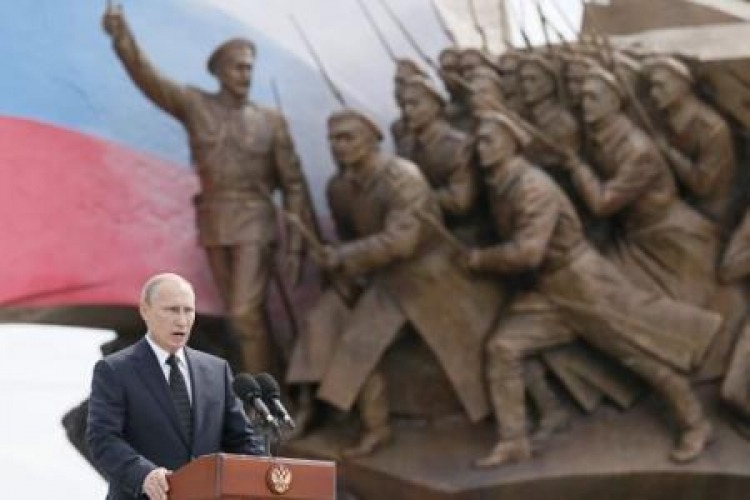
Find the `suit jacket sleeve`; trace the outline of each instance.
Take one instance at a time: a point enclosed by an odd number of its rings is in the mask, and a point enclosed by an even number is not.
[[[126,440],[124,435],[126,414],[125,392],[115,372],[106,360],[101,360],[95,365],[89,407],[87,437],[92,459],[105,474],[108,480],[125,490],[134,497],[141,495],[144,479],[157,466],[136,452]]]
[[[224,393],[225,391],[224,426],[222,436],[222,450],[229,453],[234,453],[252,455],[267,455],[262,437],[257,434],[250,425],[244,413],[240,400],[234,394],[231,386],[232,376],[229,366],[225,361],[224,366]]]

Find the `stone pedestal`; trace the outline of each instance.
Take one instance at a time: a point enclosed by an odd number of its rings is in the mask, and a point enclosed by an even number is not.
[[[494,425],[488,421],[474,427],[462,418],[452,418],[430,423],[400,419],[396,424],[396,439],[394,444],[377,452],[370,457],[338,463],[341,482],[358,500],[550,500],[554,499],[597,500],[747,500],[750,489],[750,444],[739,436],[722,417],[716,401],[716,387],[709,387],[703,395],[716,428],[716,441],[696,462],[681,466],[673,464],[667,458],[672,444],[671,423],[666,420],[667,410],[652,398],[648,398],[626,414],[605,405],[589,418],[578,418],[568,431],[553,438],[538,450],[532,461],[484,471],[471,467],[472,460],[488,452],[496,439]],[[343,423],[336,427],[323,428],[303,439],[286,445],[284,452],[293,456],[336,459],[338,450],[352,442],[356,436],[356,425]]]

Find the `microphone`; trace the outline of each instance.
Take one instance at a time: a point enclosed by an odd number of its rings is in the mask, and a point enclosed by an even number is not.
[[[295,429],[295,423],[287,411],[280,399],[280,389],[278,384],[274,377],[267,373],[262,373],[255,376],[255,380],[260,388],[263,397],[272,407],[273,412],[277,418],[281,420],[289,429]]]
[[[252,376],[245,373],[236,376],[233,381],[232,386],[234,392],[243,402],[251,404],[266,423],[278,431],[279,429],[279,423],[269,410],[262,398],[262,392],[260,386]]]

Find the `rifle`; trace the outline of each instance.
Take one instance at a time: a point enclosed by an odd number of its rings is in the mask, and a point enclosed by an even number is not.
[[[476,9],[475,0],[467,0],[469,4],[470,11],[473,24],[475,29],[480,36],[481,40],[481,47],[483,52],[488,52],[488,41],[486,32],[479,22],[479,18]]]
[[[452,234],[439,222],[431,215],[422,210],[418,210],[414,213],[419,219],[431,226],[440,237],[443,240],[452,248],[458,252],[463,258],[468,258],[470,251],[465,245],[464,243],[459,240]]]
[[[443,33],[449,41],[451,46],[458,47],[458,43],[454,34],[449,28],[442,14],[436,4],[436,0],[431,0],[431,6]]]
[[[492,110],[501,112],[516,120],[519,125],[534,138],[546,147],[563,158],[567,160],[573,153],[553,142],[534,126],[522,118],[517,113],[498,102],[497,106]],[[393,11],[387,5],[384,0],[379,0],[391,18],[413,48],[424,62],[437,73],[444,76],[444,73],[434,61],[426,54]],[[471,92],[471,86],[465,79],[459,76],[450,77],[465,90]]]
[[[291,21],[313,59],[320,73],[333,95],[335,99],[339,102],[342,107],[348,107],[343,95],[330,76],[317,52],[302,28],[297,21],[293,14],[289,14]]]
[[[325,245],[314,231],[307,227],[297,214],[292,213],[282,207],[276,207],[270,194],[265,193],[266,197],[269,201],[288,223],[296,229],[314,254],[321,255],[325,253]],[[353,305],[348,293],[344,290],[340,281],[335,276],[330,278],[330,283],[334,291],[345,304],[350,307]]]
[[[388,42],[384,35],[379,28],[372,15],[363,0],[358,0],[358,3],[368,23],[372,28],[376,35],[376,36],[388,55],[392,62],[396,63],[398,59],[393,49]]]
[[[639,101],[635,91],[623,77],[619,69],[614,47],[608,37],[600,32],[596,22],[592,13],[590,19],[590,23],[593,33],[592,35],[595,42],[595,47],[599,50],[606,50],[605,54],[611,65],[610,69],[619,86],[624,90],[627,99],[632,105],[640,124],[652,139],[663,136],[651,120],[648,114]],[[674,166],[668,151],[665,151],[661,142],[654,139],[655,149],[661,160],[672,169],[674,170]],[[597,39],[601,42],[605,49],[601,49],[596,43]]]

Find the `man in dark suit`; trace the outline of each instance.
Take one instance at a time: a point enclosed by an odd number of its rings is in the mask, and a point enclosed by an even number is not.
[[[226,361],[186,347],[195,317],[195,297],[191,285],[182,277],[172,274],[159,274],[149,279],[142,290],[140,311],[148,329],[145,337],[132,346],[104,358],[97,363],[94,370],[89,407],[87,438],[94,462],[105,474],[110,484],[107,500],[124,500],[148,498],[152,500],[166,500],[168,488],[167,475],[197,456],[219,452],[240,453],[257,455],[265,453],[261,439],[249,425],[239,401],[232,392],[230,370]]]

